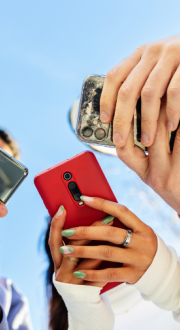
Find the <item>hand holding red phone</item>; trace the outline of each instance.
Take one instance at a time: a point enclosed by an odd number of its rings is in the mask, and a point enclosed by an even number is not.
[[[74,228],[74,235],[67,237],[71,240],[79,240],[85,238],[88,240],[105,240],[118,246],[103,245],[95,246],[72,246],[72,244],[68,245],[72,252],[69,251],[68,256],[73,257],[78,257],[88,259],[108,260],[109,261],[123,263],[123,267],[99,270],[83,268],[83,264],[81,263],[73,275],[86,281],[101,282],[118,282],[120,281],[134,284],[141,278],[152,262],[157,250],[157,237],[151,228],[145,224],[134,214],[124,206],[117,203],[112,202],[99,198],[81,196],[86,205],[95,209],[100,210],[112,215],[121,221],[125,226],[133,231],[131,239],[127,247],[123,248],[121,247],[126,237],[127,230],[125,229],[113,227],[98,227],[100,226],[92,227],[80,227]]]
[[[59,249],[63,243],[63,238],[61,234],[66,218],[67,213],[63,206],[61,206],[58,211],[55,215],[52,220],[49,239],[49,244],[52,256],[54,262],[55,276],[55,280],[60,282],[67,283],[83,285],[87,285],[103,287],[106,283],[106,281],[97,281],[99,282],[94,281],[88,282],[82,279],[73,277],[73,272],[78,271],[81,269],[87,270],[91,269],[97,269],[101,262],[101,259],[91,259],[93,258],[83,260],[78,264],[74,261],[69,258],[64,258],[62,254],[60,253]],[[91,227],[96,227],[100,228],[110,226],[113,224],[113,220],[107,224],[102,223],[102,219],[101,221],[97,221],[93,223]],[[87,238],[85,241],[82,236],[81,240],[71,241],[72,246],[76,245],[81,246],[86,245],[90,242]]]

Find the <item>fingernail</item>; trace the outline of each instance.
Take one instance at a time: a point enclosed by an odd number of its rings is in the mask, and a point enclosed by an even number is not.
[[[147,134],[143,133],[142,132],[141,139],[142,144],[147,144],[149,142],[149,138]]]
[[[67,237],[73,236],[75,232],[75,229],[66,229],[68,230],[64,230],[61,232],[62,236]]]
[[[56,216],[61,216],[64,210],[64,206],[62,204],[57,212]]]
[[[94,198],[86,196],[80,196],[80,198],[82,201],[89,202],[93,202],[94,200]]]
[[[5,205],[1,204],[0,205],[0,213],[1,215],[5,215],[7,213],[7,209]]]
[[[168,121],[167,124],[167,128],[169,131],[173,131],[173,126],[174,128],[173,122]]]
[[[123,140],[119,133],[115,133],[113,136],[113,140],[114,144],[118,144],[122,142]]]
[[[115,217],[110,215],[108,216],[102,220],[102,223],[107,224],[109,224],[114,218]]]
[[[81,279],[85,278],[86,274],[85,273],[80,271],[77,271],[72,274],[77,278],[83,278]]]
[[[100,114],[100,118],[102,122],[107,122],[108,121],[110,117],[109,116],[106,112],[102,111]]]
[[[63,247],[59,247],[61,248],[59,249],[61,253],[65,254],[69,254],[73,252],[74,250],[72,247],[68,246],[61,246]]]

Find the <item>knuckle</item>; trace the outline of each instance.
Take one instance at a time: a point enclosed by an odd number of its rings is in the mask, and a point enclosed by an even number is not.
[[[120,215],[123,214],[127,213],[129,211],[127,207],[124,205],[122,205],[118,204],[118,212]]]
[[[83,258],[85,254],[85,250],[83,246],[79,246],[78,248],[77,246],[75,252],[78,256],[79,257]]]
[[[109,246],[105,246],[103,247],[102,248],[102,253],[101,251],[102,257],[104,257],[106,259],[111,259],[113,254],[112,248]]]
[[[123,127],[126,123],[124,119],[120,117],[119,117],[116,115],[113,122],[113,126],[116,127]]]
[[[88,226],[86,227],[87,226],[79,228],[80,235],[84,238],[88,238],[87,237],[89,233],[89,227]]]
[[[115,75],[116,77],[116,72],[115,68],[111,68],[113,69],[110,69],[107,73],[105,78],[107,82],[111,82],[114,81]]]
[[[119,279],[118,278],[118,274],[116,269],[109,269],[107,272],[107,279],[110,281]]]
[[[165,55],[171,55],[175,54],[176,56],[177,49],[177,45],[178,44],[171,43],[167,44],[167,45],[165,49]]]
[[[153,98],[155,94],[155,91],[152,87],[146,86],[142,89],[141,96],[142,100],[148,101],[152,99]]]
[[[167,97],[172,98],[173,98],[179,95],[180,91],[180,87],[179,85],[174,83],[175,84],[171,84],[167,90]]]
[[[121,87],[118,93],[118,99],[122,100],[126,100],[129,96],[132,91],[132,87],[129,83],[125,82],[124,82]]]
[[[98,280],[97,275],[98,274],[94,271],[92,271],[90,275],[91,280],[95,282],[96,281]]]
[[[150,118],[146,117],[145,118],[142,114],[141,121],[141,125],[143,126],[147,126],[152,125],[152,120]]]
[[[161,44],[157,43],[153,43],[149,44],[146,48],[146,55],[151,56],[159,52],[162,47]]]

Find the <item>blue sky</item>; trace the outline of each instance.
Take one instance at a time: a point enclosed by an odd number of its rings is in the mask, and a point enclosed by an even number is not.
[[[46,264],[43,252],[38,250],[38,240],[46,225],[45,218],[47,212],[33,184],[33,177],[41,171],[88,148],[77,140],[68,125],[67,113],[74,100],[80,93],[82,82],[85,77],[90,74],[106,74],[108,70],[136,49],[139,45],[163,38],[172,36],[180,33],[180,2],[175,0],[167,1],[154,0],[148,1],[133,0],[119,1],[49,1],[45,0],[13,1],[6,0],[0,2],[0,125],[10,131],[20,144],[22,161],[29,169],[29,176],[8,204],[9,212],[8,216],[0,222],[0,272],[2,276],[11,277],[29,299],[32,321],[35,329],[40,330],[45,328],[47,311],[45,302],[44,287],[44,272]],[[174,239],[175,226],[177,222],[175,215],[162,201],[116,158],[109,156],[97,154],[98,159],[118,199],[132,209],[145,221],[153,226],[165,238],[170,241]],[[166,230],[169,225],[172,230]]]

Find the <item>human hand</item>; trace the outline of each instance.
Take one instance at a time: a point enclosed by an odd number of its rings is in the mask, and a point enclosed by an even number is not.
[[[169,143],[169,135],[166,126],[166,97],[164,97],[162,101],[160,115],[158,119],[157,131],[156,133],[154,142],[152,146],[148,147],[148,156],[138,147],[134,145],[133,132],[132,128],[125,147],[117,147],[116,149],[118,157],[129,167],[138,174],[138,176],[158,194],[161,196],[164,201],[168,204],[179,214],[180,214],[180,152],[180,127],[177,131],[173,149],[172,153],[170,152]]]
[[[5,217],[7,215],[8,211],[6,206],[0,201],[0,217]]]
[[[66,219],[66,211],[62,205],[52,220],[51,224],[49,240],[49,244],[54,264],[55,276],[55,280],[61,282],[75,284],[97,286],[102,287],[107,283],[104,281],[97,282],[92,280],[89,284],[86,280],[86,282],[82,279],[75,278],[73,275],[73,272],[83,268],[84,269],[96,269],[100,264],[102,260],[96,259],[89,259],[83,260],[78,264],[68,258],[64,258],[62,254],[60,253],[59,249],[63,243],[62,237],[61,233]],[[113,222],[113,217],[110,217],[111,222],[107,224],[100,222],[103,220],[94,222],[91,227],[96,227],[100,228],[110,226],[112,226]],[[82,237],[81,240],[71,241],[71,246],[77,245],[81,246],[86,245],[91,241]]]
[[[118,147],[122,147],[126,145],[134,112],[138,98],[141,96],[141,143],[147,147],[151,146],[154,140],[156,131],[162,97],[166,92],[167,96],[165,109],[167,117],[166,127],[169,131],[173,131],[177,128],[180,118],[180,109],[179,107],[180,99],[180,35],[179,35],[140,46],[137,50],[108,72],[106,76],[100,102],[101,116],[102,123],[109,123],[113,118],[113,138],[114,144]]]
[[[109,261],[123,263],[123,267],[104,269],[102,270],[86,269],[82,267],[84,265],[79,265],[78,270],[74,271],[74,276],[84,279],[84,281],[115,282],[127,282],[133,284],[139,280],[151,264],[157,251],[157,237],[151,228],[145,224],[134,214],[123,205],[98,198],[91,198],[86,196],[82,196],[82,200],[89,206],[112,215],[121,221],[127,228],[132,229],[133,232],[131,240],[128,246],[124,249],[122,246],[126,236],[126,230],[114,227],[98,227],[100,226],[92,227],[76,227],[73,235],[68,239],[78,240],[85,238],[89,240],[100,240],[110,242],[118,246],[117,247],[105,245],[93,246],[77,246],[67,245],[74,250],[67,255],[73,257],[88,258],[96,258],[100,260],[107,260]]]

